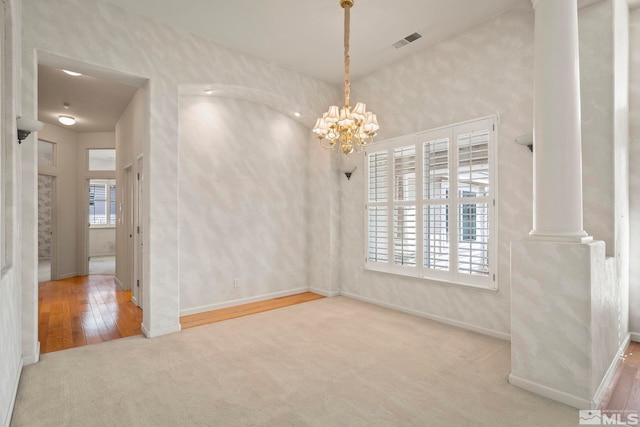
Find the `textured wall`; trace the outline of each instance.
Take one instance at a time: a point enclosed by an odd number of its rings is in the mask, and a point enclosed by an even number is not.
[[[629,329],[636,334],[640,333],[640,262],[636,261],[640,258],[640,240],[636,237],[640,235],[640,168],[636,165],[640,165],[640,120],[632,119],[630,123],[630,137],[629,162],[630,166],[629,183],[630,223],[630,260],[630,290],[629,294],[630,300],[630,322]],[[630,118],[640,117],[640,9],[634,9],[630,15],[630,88],[629,92]]]
[[[613,101],[613,59],[612,8],[609,0],[583,8],[579,12],[581,99],[583,173],[583,194],[584,230],[596,239],[605,241],[607,254],[612,257],[615,251],[614,236],[614,179],[613,166],[614,162],[613,125],[614,106]]]
[[[310,141],[309,129],[289,118],[265,106],[230,98],[194,96],[180,97],[179,191],[180,241],[179,247],[180,273],[180,300],[181,312],[207,311],[224,302],[303,289],[307,289],[307,153]],[[233,286],[234,279],[239,279],[239,289]]]
[[[53,206],[53,177],[45,175],[38,175],[38,259],[49,259],[51,256],[52,222]]]
[[[4,209],[0,214],[0,226],[4,227],[5,235],[0,253],[9,263],[2,262],[3,270],[0,276],[0,424],[8,426],[24,357],[28,357],[27,362],[33,363],[34,348],[24,348],[21,341],[23,318],[20,304],[23,290],[21,279],[21,243],[18,239],[20,211],[16,208],[22,188],[17,170],[18,146],[15,142],[17,138],[14,119],[17,113],[16,105],[18,97],[17,84],[19,77],[14,74],[17,69],[16,62],[20,36],[19,9],[18,1],[13,0],[3,1],[3,6],[0,10],[0,20],[3,30],[0,36],[0,61],[3,65],[0,69],[0,99],[3,114],[0,118],[0,139],[4,149],[2,153],[3,159],[1,173],[3,184],[0,188],[0,195],[5,201]],[[37,145],[36,136],[31,136],[24,143]],[[28,318],[28,323],[35,324],[37,320]]]
[[[498,293],[363,270],[364,248],[364,189],[363,176],[364,166],[362,156],[354,156],[342,166],[346,169],[359,166],[350,181],[342,180],[342,287],[350,294],[465,324],[504,336],[509,333],[509,241],[523,238],[530,230],[532,222],[532,157],[529,150],[512,142],[516,137],[532,131],[533,10],[526,5],[512,10],[398,63],[387,67],[354,84],[352,99],[366,101],[369,108],[378,114],[381,127],[380,140],[498,113],[501,120],[498,143]],[[360,275],[360,283],[354,283],[356,274]]]
[[[145,223],[145,279],[149,291],[144,293],[145,305],[143,325],[149,336],[178,330],[180,268],[176,251],[179,246],[178,196],[178,85],[192,83],[212,83],[234,85],[256,88],[290,101],[291,107],[319,113],[340,95],[338,89],[324,83],[235,52],[222,46],[128,12],[104,2],[93,0],[56,0],[44,3],[38,0],[23,0],[24,16],[28,17],[24,30],[24,69],[34,70],[33,49],[55,55],[150,79],[146,89],[150,106],[145,120],[149,125],[143,144],[146,180],[145,211],[152,213]],[[28,72],[23,80],[25,94],[31,94],[35,85],[35,77]],[[307,127],[312,125],[313,117],[305,117]],[[22,105],[31,105],[31,100],[25,100]]]

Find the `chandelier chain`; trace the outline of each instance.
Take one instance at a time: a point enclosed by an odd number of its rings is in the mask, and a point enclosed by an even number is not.
[[[344,66],[345,70],[344,79],[344,88],[345,102],[344,106],[348,108],[350,101],[350,14],[351,4],[344,4],[344,11],[345,9],[344,18]]]
[[[354,152],[361,152],[366,144],[370,143],[376,135],[376,132],[379,128],[376,115],[372,111],[367,111],[364,103],[358,102],[352,110],[350,106],[350,12],[355,0],[340,0],[340,5],[344,10],[344,106],[341,108],[333,104],[316,122],[313,131],[319,139],[322,147],[330,149],[336,149],[346,156]]]

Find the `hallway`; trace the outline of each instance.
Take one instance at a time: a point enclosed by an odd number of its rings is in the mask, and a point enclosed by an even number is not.
[[[122,291],[118,289],[112,275],[80,276],[63,280],[39,283],[39,315],[38,334],[41,354],[113,340],[120,338],[141,334],[142,311],[131,302],[131,291]]]

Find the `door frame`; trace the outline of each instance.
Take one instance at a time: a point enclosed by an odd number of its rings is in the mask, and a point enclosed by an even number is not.
[[[133,163],[130,163],[123,168],[123,183],[121,192],[120,192],[122,199],[120,203],[122,216],[122,222],[120,223],[122,227],[121,235],[124,243],[120,246],[124,249],[124,256],[120,257],[123,266],[120,270],[122,274],[122,280],[124,289],[132,291],[132,301],[135,281],[134,264],[134,257],[135,252],[134,241],[134,180]]]
[[[134,272],[132,286],[132,301],[139,307],[144,310],[144,254],[143,250],[144,238],[144,232],[143,225],[145,212],[144,211],[144,199],[143,195],[144,187],[144,174],[143,153],[136,158],[134,173],[135,171],[133,198],[133,216],[134,242],[133,247],[134,251],[133,262]]]

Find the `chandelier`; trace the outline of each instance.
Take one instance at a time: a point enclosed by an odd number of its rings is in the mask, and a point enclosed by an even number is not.
[[[322,147],[329,149],[336,149],[346,156],[354,152],[361,152],[365,145],[371,142],[376,135],[376,131],[379,129],[376,114],[367,111],[364,103],[358,102],[352,111],[350,104],[350,82],[349,78],[350,62],[349,50],[350,24],[350,10],[355,0],[340,0],[340,5],[344,10],[344,62],[345,66],[344,79],[344,107],[330,106],[328,111],[324,113],[322,117],[317,120],[313,130],[319,139]]]

